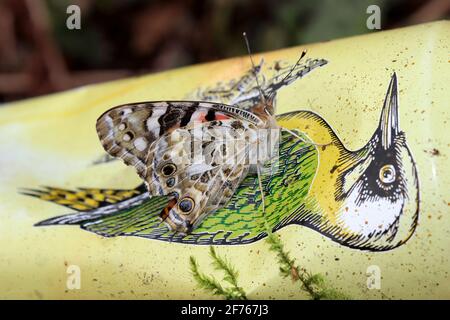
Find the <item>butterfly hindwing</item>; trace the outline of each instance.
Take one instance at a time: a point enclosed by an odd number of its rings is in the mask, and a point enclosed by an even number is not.
[[[233,195],[243,179],[247,176],[250,166],[248,156],[250,152],[248,145],[254,145],[257,135],[256,126],[246,121],[235,119],[229,120],[205,122],[196,127],[185,127],[177,129],[161,137],[151,148],[145,180],[150,194],[155,196],[168,195],[172,199],[161,213],[162,217],[172,229],[182,233],[188,233],[208,215],[225,205]]]

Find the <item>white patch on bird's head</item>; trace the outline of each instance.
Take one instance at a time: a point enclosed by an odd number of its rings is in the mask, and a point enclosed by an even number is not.
[[[378,234],[396,230],[389,230],[394,226],[402,212],[403,202],[403,198],[398,198],[393,201],[391,199],[375,195],[371,198],[370,190],[363,190],[361,181],[352,190],[343,204],[337,216],[337,224],[346,232],[350,234],[356,234],[368,238]],[[367,193],[368,199],[361,201],[361,193]]]

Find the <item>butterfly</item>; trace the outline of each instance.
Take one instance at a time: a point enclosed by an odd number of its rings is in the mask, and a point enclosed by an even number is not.
[[[170,200],[160,213],[160,217],[175,233],[188,234],[207,216],[226,205],[244,179],[249,174],[258,174],[263,212],[264,212],[264,195],[260,177],[266,164],[276,162],[278,141],[280,128],[275,119],[275,91],[265,95],[260,89],[260,96],[247,110],[235,106],[215,102],[197,101],[166,101],[131,103],[115,107],[107,111],[97,119],[96,129],[102,145],[106,152],[112,156],[120,158],[128,165],[134,166],[138,174],[144,181],[150,196],[167,196]],[[295,68],[306,53],[304,50],[291,72]],[[282,128],[301,139],[295,132]],[[246,39],[249,55],[250,50]],[[258,78],[255,78],[259,88]],[[290,72],[285,78],[289,78]]]

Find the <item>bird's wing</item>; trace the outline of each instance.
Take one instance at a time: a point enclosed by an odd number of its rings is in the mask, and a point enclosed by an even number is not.
[[[29,196],[35,197],[39,199],[55,203],[79,211],[90,211],[99,208],[103,208],[111,205],[116,204],[135,197],[146,192],[144,184],[142,184],[134,189],[89,188],[78,188],[74,190],[46,186],[41,188],[23,188],[19,190],[20,193]]]

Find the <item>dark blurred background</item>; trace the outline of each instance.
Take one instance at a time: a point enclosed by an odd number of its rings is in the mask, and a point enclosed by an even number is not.
[[[236,0],[181,0],[177,1],[111,0],[0,0],[0,102],[15,100],[63,90],[86,84],[104,81],[230,57],[246,53],[242,32],[247,31],[254,52],[273,50],[285,47],[372,32],[365,27],[368,16],[366,9],[371,3],[381,7],[381,30],[449,18],[450,0],[331,0],[297,1],[281,0],[276,1]],[[81,9],[81,30],[70,30],[66,27],[67,7],[76,3]]]

